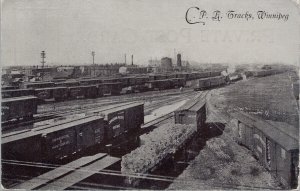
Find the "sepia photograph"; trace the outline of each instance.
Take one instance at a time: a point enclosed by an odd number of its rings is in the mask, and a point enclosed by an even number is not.
[[[8,190],[297,190],[299,185],[299,96],[300,68],[300,0],[1,0],[1,155],[1,189]]]

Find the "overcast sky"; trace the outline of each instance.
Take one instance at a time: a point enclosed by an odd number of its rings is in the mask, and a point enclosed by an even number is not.
[[[47,56],[46,63],[67,64],[80,64],[92,62],[91,51],[96,51],[95,62],[100,63],[123,62],[125,52],[129,61],[129,55],[134,54],[135,64],[144,64],[151,58],[160,58],[164,56],[174,57],[174,49],[183,53],[183,58],[200,62],[242,63],[265,62],[263,63],[282,62],[293,64],[299,63],[299,29],[299,10],[292,1],[284,0],[149,0],[4,0],[2,4],[2,21],[1,25],[2,33],[1,60],[3,65],[35,65],[40,64],[40,52],[45,49]],[[241,13],[249,12],[256,16],[256,12],[261,10],[273,13],[289,14],[288,20],[266,20],[224,19],[219,22],[207,20],[205,25],[199,24],[189,25],[185,19],[187,9],[194,6],[205,10],[210,14],[215,10],[220,10],[224,17],[227,11],[232,10]]]

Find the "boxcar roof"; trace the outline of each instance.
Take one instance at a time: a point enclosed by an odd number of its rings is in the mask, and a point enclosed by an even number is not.
[[[64,89],[68,87],[47,87],[45,88],[37,88],[34,90],[42,90],[55,89]]]
[[[198,79],[200,81],[201,81],[204,80],[202,81],[207,80],[214,79],[223,78],[225,76],[213,76],[215,77],[210,77]]]
[[[196,111],[200,110],[204,105],[205,107],[205,100],[191,99],[193,100],[190,100],[182,106],[175,111],[181,111],[185,110]]]
[[[103,116],[104,114],[104,119],[107,120],[108,114],[124,110],[129,108],[133,108],[141,105],[145,105],[142,103],[133,103],[131,104],[125,105],[118,107],[105,110],[98,112],[101,113]]]
[[[15,101],[28,100],[33,99],[37,99],[37,97],[33,96],[22,96],[18,97],[4,98],[2,99],[2,103]]]
[[[232,114],[235,118],[249,126],[256,128],[261,131],[265,134],[265,136],[269,137],[280,145],[287,150],[299,149],[299,129],[293,127],[287,124],[288,123],[270,121],[266,120],[266,121],[257,117],[249,115],[249,114],[242,112],[238,112],[233,114]]]
[[[34,91],[31,89],[11,89],[7,90],[2,90],[2,94],[4,92],[12,92],[25,91]]]

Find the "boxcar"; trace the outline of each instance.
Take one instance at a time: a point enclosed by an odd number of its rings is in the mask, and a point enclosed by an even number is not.
[[[23,133],[13,134],[5,135],[7,134],[2,134],[1,143],[1,155],[3,159],[15,160],[20,161],[40,162],[42,158],[42,139],[41,135],[35,132],[31,132],[30,130],[27,131]]]
[[[124,88],[130,86],[131,80],[132,79],[136,78],[134,77],[122,77],[120,80],[122,84],[123,89]]]
[[[30,89],[28,88],[34,89],[41,88],[54,87],[55,85],[55,83],[53,82],[24,82],[20,84],[21,88]]]
[[[55,126],[49,126],[49,128],[41,130],[43,142],[44,142],[44,147],[43,149],[45,153],[44,156],[44,160],[52,161],[52,160],[64,158],[73,154],[77,152],[82,151],[90,147],[103,142],[104,140],[104,131],[103,118],[99,116],[90,116],[92,117],[87,117],[72,121],[67,123],[63,123],[59,125]]]
[[[101,80],[99,79],[83,79],[79,81],[80,85],[96,85],[101,84]]]
[[[68,99],[69,93],[68,88],[66,87],[54,87],[52,92],[53,98],[58,101],[60,101]]]
[[[101,86],[103,90],[104,91],[102,91],[104,95],[119,95],[122,89],[122,83],[120,82],[116,82],[118,83],[103,83]]]
[[[174,87],[184,87],[186,84],[186,82],[184,78],[175,78],[171,79],[171,80]]]
[[[104,118],[106,130],[106,139],[109,140],[129,131],[133,131],[137,132],[144,121],[144,110],[143,103],[134,103],[132,104],[124,105],[119,107],[110,109],[103,111],[96,111],[94,112],[99,114],[104,115]]]
[[[81,86],[82,90],[83,92],[84,90],[84,97],[87,98],[94,98],[98,97],[98,89],[96,85],[90,85],[88,86]]]
[[[90,147],[104,143],[105,130],[102,117],[98,116],[92,116],[88,117],[83,117],[70,120],[64,120],[51,124],[45,125],[35,129],[27,131],[23,133],[19,133],[8,135],[2,135],[2,157],[5,159],[9,159],[25,161],[40,162],[52,162],[73,155],[74,153],[82,151]]]
[[[225,77],[221,76],[217,76],[215,77],[205,78],[201,79],[200,78],[197,82],[196,88],[195,86],[194,90],[202,90],[211,88],[216,87],[223,85],[225,85],[226,81],[225,79],[226,79]]]
[[[148,77],[135,77],[135,81],[134,85],[143,85],[150,80],[149,79]]]
[[[210,77],[214,77],[222,75],[221,74],[221,72],[219,71],[211,71],[210,73]]]
[[[52,93],[52,89],[50,88],[37,88],[39,89],[35,89],[35,95],[38,99],[42,100],[46,100],[51,99],[53,98]]]
[[[1,94],[2,96],[2,98],[16,97],[27,96],[32,95],[33,97],[34,93],[34,90],[30,89],[15,89],[11,90],[2,90]]]
[[[150,73],[149,78],[150,81],[161,80],[167,79],[167,75],[163,74],[151,74]]]
[[[83,86],[69,87],[69,95],[71,99],[88,98],[94,98],[98,97],[98,89],[96,85],[92,85],[88,86]]]
[[[153,90],[163,90],[172,88],[172,81],[168,79],[164,79],[166,80],[160,80],[150,81],[146,83],[148,88],[148,89]]]
[[[203,133],[207,131],[205,124],[206,118],[206,105],[204,100],[192,99],[175,111],[175,123],[178,124],[185,124],[187,125],[192,124],[197,126],[197,131],[201,132],[199,133],[203,132]]]
[[[236,121],[236,126],[234,129],[234,133],[238,142],[246,147],[251,150],[253,154],[264,167],[268,170],[287,188],[296,188],[297,186],[298,169],[299,157],[299,129],[282,122],[266,121],[250,115],[243,112],[233,113],[232,115]]]
[[[85,98],[84,97],[85,93],[84,92],[79,86],[75,86],[77,87],[68,87],[69,97],[71,99]]]
[[[7,98],[2,99],[2,107],[1,105],[2,112],[2,116],[1,120],[4,121],[8,121],[12,119],[28,118],[32,118],[35,113],[36,115],[37,111],[37,98],[34,96],[25,96],[21,97]]]
[[[206,78],[210,77],[210,72],[203,72],[199,73],[199,78]]]
[[[103,83],[117,83],[121,82],[121,78],[102,78],[101,81]]]

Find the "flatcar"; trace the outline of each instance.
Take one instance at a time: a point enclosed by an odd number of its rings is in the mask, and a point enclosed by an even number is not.
[[[33,97],[34,93],[35,95],[34,90],[30,89],[15,89],[11,90],[2,90],[1,94],[2,96],[2,98],[6,98],[15,97],[27,96],[32,95]]]
[[[2,116],[1,118],[2,122],[9,121],[14,119],[15,120],[31,118],[33,117],[33,115],[37,113],[37,97],[33,96],[21,96],[23,97],[18,97],[6,98],[2,99],[2,107],[1,105],[2,112]]]

